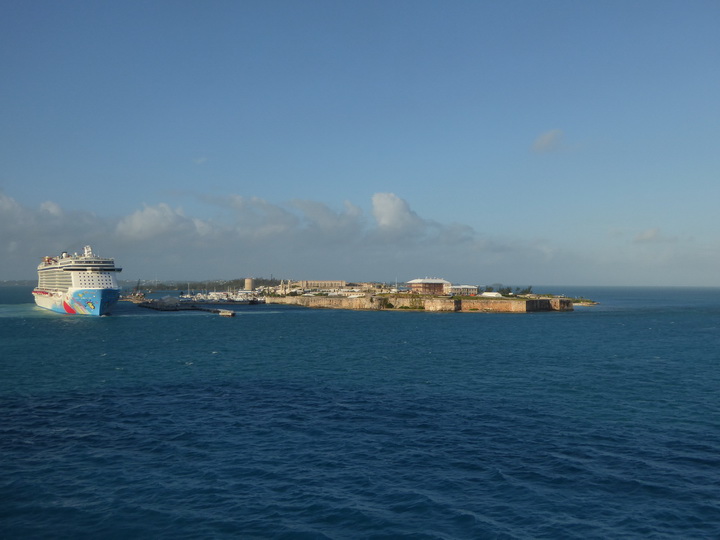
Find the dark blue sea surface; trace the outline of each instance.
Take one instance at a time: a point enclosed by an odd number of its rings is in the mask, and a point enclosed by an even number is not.
[[[28,291],[0,289],[0,536],[4,538],[655,538],[720,538],[720,289],[555,288],[557,292],[584,295],[602,303],[566,313],[503,314],[339,311],[266,305],[237,307],[234,319],[201,312],[153,312],[122,302],[110,317],[63,316],[34,307]]]

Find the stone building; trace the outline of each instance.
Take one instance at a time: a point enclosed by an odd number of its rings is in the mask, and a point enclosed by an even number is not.
[[[419,294],[430,295],[444,295],[450,293],[451,283],[443,279],[437,278],[418,278],[407,282],[411,292]]]
[[[300,288],[308,290],[327,290],[338,289],[346,287],[347,283],[346,281],[334,281],[326,280],[328,281],[316,280],[307,280],[303,281],[295,282]]]
[[[453,285],[450,289],[450,294],[458,296],[473,296],[478,294],[478,286],[464,285]]]

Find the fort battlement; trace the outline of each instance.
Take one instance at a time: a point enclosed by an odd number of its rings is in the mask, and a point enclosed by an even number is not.
[[[453,298],[423,297],[411,295],[397,295],[395,296],[369,296],[352,298],[319,296],[292,296],[266,297],[266,304],[276,304],[295,305],[313,308],[362,310],[422,310],[430,312],[513,313],[563,311],[573,311],[573,304],[571,300],[566,298],[539,298],[535,299],[509,298]]]

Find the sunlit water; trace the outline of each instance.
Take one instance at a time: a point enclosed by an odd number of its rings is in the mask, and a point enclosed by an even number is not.
[[[720,538],[720,289],[564,289],[600,300],[601,304],[567,313],[507,314],[456,314],[315,310],[271,305],[238,307],[234,319],[201,312],[161,313],[121,303],[111,317],[66,317],[33,306],[26,290],[0,288],[0,372],[0,537],[74,538]]]

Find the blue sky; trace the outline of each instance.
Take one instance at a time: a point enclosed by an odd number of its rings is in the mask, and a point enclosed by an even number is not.
[[[455,283],[533,285],[720,285],[720,98],[720,4],[716,1],[527,1],[500,2],[334,1],[3,2],[0,43],[0,279],[32,278],[39,257],[92,244],[98,254],[116,257],[126,279],[199,279],[271,276],[296,279],[401,280],[437,275]]]

